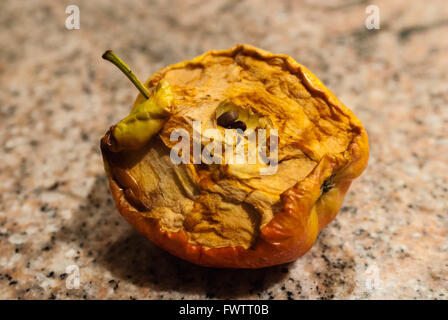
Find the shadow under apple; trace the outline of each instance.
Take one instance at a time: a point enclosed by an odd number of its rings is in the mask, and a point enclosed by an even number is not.
[[[117,283],[127,282],[142,288],[148,288],[154,292],[153,298],[168,298],[181,299],[186,295],[190,298],[218,298],[222,299],[243,298],[250,298],[257,294],[262,298],[262,292],[287,277],[290,264],[254,270],[236,269],[217,269],[200,267],[173,256],[155,246],[131,227],[127,223],[119,214],[111,197],[105,175],[99,175],[85,200],[71,221],[64,226],[57,235],[58,240],[74,243],[79,247],[83,254],[87,255],[93,262],[102,266],[110,271]],[[269,294],[263,294],[263,298],[270,298]]]

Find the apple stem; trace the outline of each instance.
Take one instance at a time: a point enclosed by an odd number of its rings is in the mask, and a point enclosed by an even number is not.
[[[102,56],[102,58],[111,62],[119,68],[129,79],[136,87],[145,98],[147,99],[151,96],[148,90],[143,84],[131,70],[112,50],[107,50]]]

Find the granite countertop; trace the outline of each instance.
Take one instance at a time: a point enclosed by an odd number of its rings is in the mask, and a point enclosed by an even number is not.
[[[446,299],[448,294],[448,7],[445,0],[426,2],[417,0],[381,2],[352,0],[342,1],[161,1],[143,2],[136,0],[116,1],[77,1],[81,15],[80,30],[65,29],[66,7],[71,1],[24,1],[2,1],[0,20],[2,31],[0,58],[0,137],[1,141],[0,182],[0,299],[190,299],[203,298],[290,299],[353,299],[403,298]],[[313,71],[363,122],[369,134],[371,153],[369,165],[363,175],[353,183],[339,215],[319,236],[315,245],[304,257],[291,264],[258,270],[219,270],[197,267],[167,254],[136,233],[124,220],[115,208],[108,190],[99,149],[99,140],[111,124],[127,114],[137,92],[122,75],[100,57],[105,49],[113,49],[129,63],[140,77],[145,78],[163,66],[193,57],[210,49],[230,48],[237,43],[249,43],[273,52],[288,54]],[[381,29],[369,30],[364,27],[368,4],[379,4]],[[80,288],[67,288],[69,266],[76,266],[80,273]]]

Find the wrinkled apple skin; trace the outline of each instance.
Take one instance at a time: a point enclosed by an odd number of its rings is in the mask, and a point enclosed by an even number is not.
[[[367,165],[369,154],[368,138],[364,127],[351,111],[342,104],[311,72],[288,56],[273,54],[248,45],[238,45],[229,50],[211,51],[199,57],[167,68],[178,67],[192,62],[196,63],[208,55],[220,55],[231,56],[242,53],[266,60],[274,58],[282,60],[290,73],[296,75],[311,93],[320,97],[328,104],[342,112],[349,118],[353,137],[343,155],[344,162],[341,166],[341,158],[329,155],[322,156],[315,167],[306,178],[284,192],[280,196],[282,208],[268,223],[261,228],[258,238],[253,246],[247,249],[242,246],[211,248],[192,243],[187,232],[182,229],[176,232],[167,231],[157,219],[145,216],[125,199],[124,191],[113,177],[110,159],[110,152],[107,146],[111,134],[110,130],[101,140],[101,147],[105,168],[114,200],[122,216],[139,232],[158,246],[176,256],[201,266],[223,268],[261,268],[293,261],[305,254],[312,246],[319,232],[335,218],[341,207],[345,195],[353,179],[359,176]],[[336,171],[331,190],[322,195],[321,186]],[[147,84],[157,82],[157,74],[147,81]],[[141,104],[141,96],[135,102]]]

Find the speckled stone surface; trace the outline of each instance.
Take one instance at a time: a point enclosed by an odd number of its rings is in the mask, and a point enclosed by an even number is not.
[[[2,1],[0,51],[0,299],[186,299],[209,298],[286,299],[447,299],[448,292],[448,6],[445,0],[382,1],[380,6],[381,30],[367,30],[364,25],[366,7],[375,1],[118,1],[78,1],[81,12],[81,29],[70,31],[65,28],[65,7],[73,1],[11,1]],[[302,258],[291,264],[260,270],[216,270],[197,267],[163,252],[136,233],[117,212],[109,194],[99,150],[99,140],[109,126],[127,114],[137,92],[117,70],[100,58],[105,49],[113,49],[123,57],[140,77],[145,78],[162,66],[190,58],[210,49],[230,48],[237,43],[249,43],[273,52],[288,54],[312,70],[364,123],[370,137],[371,155],[368,169],[351,187],[339,216],[320,235],[314,247]],[[66,267],[77,264],[80,271],[80,289],[68,289]]]

